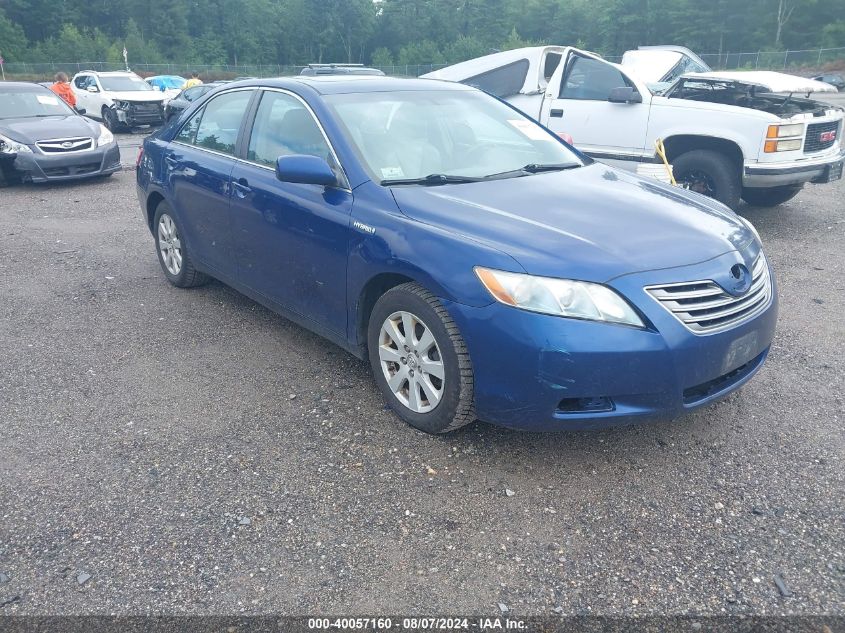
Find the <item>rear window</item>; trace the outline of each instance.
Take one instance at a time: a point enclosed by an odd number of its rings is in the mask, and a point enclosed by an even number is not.
[[[502,67],[488,71],[467,79],[463,83],[480,89],[495,96],[502,98],[518,94],[524,85],[529,67],[528,59],[522,59]]]

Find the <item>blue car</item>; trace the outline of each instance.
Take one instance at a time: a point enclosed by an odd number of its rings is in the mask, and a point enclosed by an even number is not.
[[[713,200],[593,162],[519,111],[472,87],[433,80],[316,76],[231,83],[193,103],[175,122],[145,140],[136,179],[142,215],[153,236],[163,274],[175,287],[190,288],[215,278],[369,362],[376,382],[395,413],[414,427],[433,434],[450,431],[477,419],[513,428],[536,430],[582,429],[676,416],[713,402],[745,384],[765,362],[775,330],[777,307],[775,281],[754,226]]]

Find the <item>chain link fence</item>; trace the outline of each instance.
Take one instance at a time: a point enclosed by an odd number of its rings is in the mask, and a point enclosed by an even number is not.
[[[703,54],[699,56],[716,70],[787,70],[798,71],[802,69],[819,70],[828,65],[840,62],[845,69],[845,47],[793,51],[726,53]],[[233,79],[237,77],[267,77],[297,75],[306,64],[282,65],[211,65],[176,63],[157,64],[131,63],[132,70],[144,76],[161,75],[178,75],[187,76],[195,70],[205,79]],[[36,63],[17,62],[5,64],[6,79],[17,78],[44,81],[51,79],[56,72],[62,71],[71,75],[84,70],[107,71],[125,70],[123,63],[98,62],[58,62]],[[377,66],[388,75],[418,76],[444,67],[448,64],[429,64]],[[607,57],[608,61],[619,62],[621,57]]]

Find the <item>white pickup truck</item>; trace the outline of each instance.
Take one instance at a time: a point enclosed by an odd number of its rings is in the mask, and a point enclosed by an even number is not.
[[[810,93],[831,91],[832,87],[822,83],[785,74],[762,72],[687,72],[683,64],[673,66],[679,74],[668,83],[662,70],[645,80],[642,75],[650,67],[647,55],[631,55],[629,65],[612,64],[592,53],[569,47],[543,46],[511,50],[463,62],[428,74],[424,77],[456,81],[476,86],[512,104],[554,132],[570,134],[578,148],[593,158],[635,171],[639,164],[659,162],[654,143],[661,138],[678,184],[712,197],[736,210],[742,198],[751,205],[774,206],[793,198],[806,183],[826,183],[842,177],[845,148],[843,141],[843,109],[804,97]],[[649,82],[663,81],[663,89],[649,89]]]

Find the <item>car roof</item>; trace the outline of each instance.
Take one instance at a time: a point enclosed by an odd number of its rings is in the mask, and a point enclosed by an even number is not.
[[[236,83],[241,86],[271,87],[293,89],[304,86],[308,86],[316,92],[323,95],[351,93],[439,90],[460,91],[468,91],[476,89],[465,85],[452,82],[429,79],[402,78],[368,75],[331,75],[303,76],[299,75],[294,77],[253,80]]]
[[[45,86],[37,83],[29,82],[16,82],[8,81],[6,82],[0,82],[0,92],[42,92],[50,89]]]
[[[131,71],[104,71],[84,70],[77,73],[77,75],[82,74],[91,74],[101,76],[138,76],[135,72]]]

